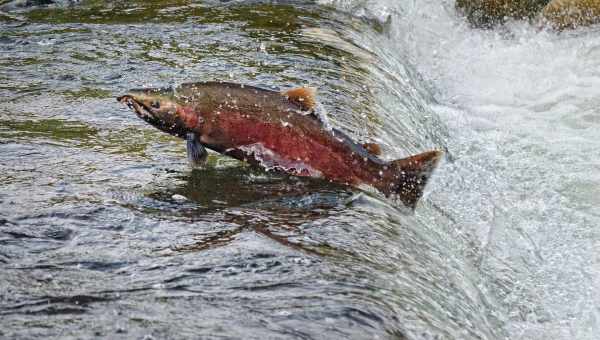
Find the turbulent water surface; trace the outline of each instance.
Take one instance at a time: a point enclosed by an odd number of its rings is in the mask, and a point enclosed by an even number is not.
[[[600,29],[593,27],[560,34],[517,21],[486,32],[469,27],[455,11],[453,1],[322,1],[315,2],[213,1],[79,1],[32,7],[33,1],[2,2],[0,18],[0,338],[265,338],[526,339],[596,339],[600,331],[599,295],[600,203]],[[357,140],[382,143],[387,160],[434,148],[445,150],[447,156],[413,215],[370,193],[316,180],[296,178],[258,171],[219,155],[210,155],[208,168],[192,170],[186,164],[184,143],[145,124],[114,99],[129,88],[174,85],[186,81],[224,80],[281,89],[305,85],[319,87],[320,114]]]

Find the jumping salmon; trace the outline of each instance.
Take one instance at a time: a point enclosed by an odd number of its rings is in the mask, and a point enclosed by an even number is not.
[[[388,197],[397,197],[407,206],[413,209],[421,196],[426,183],[441,157],[441,151],[430,151],[403,159],[387,162],[378,158],[381,149],[375,144],[359,145],[339,130],[327,128],[315,113],[315,89],[303,87],[281,92],[237,84],[221,82],[203,82],[199,83],[188,83],[172,88],[135,89],[116,99],[134,110],[139,117],[162,131],[187,140],[188,158],[194,163],[202,163],[206,158],[206,148],[268,170],[275,170],[298,176],[320,177],[336,182],[357,187],[366,185],[375,188]]]

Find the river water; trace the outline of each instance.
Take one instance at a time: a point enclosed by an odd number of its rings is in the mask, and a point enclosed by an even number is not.
[[[600,329],[599,298],[600,202],[600,28],[594,27],[559,33],[517,21],[493,30],[471,29],[455,11],[453,1],[320,1],[316,2],[212,1],[61,2],[48,6],[21,6],[14,1],[1,6],[0,28],[0,338],[99,338],[156,339],[166,338],[321,339],[326,338],[463,339],[597,339]],[[182,82],[220,80],[284,89],[307,84],[318,88],[321,115],[357,140],[380,142],[387,160],[434,148],[446,150],[446,156],[414,214],[371,194],[317,180],[293,178],[256,170],[213,153],[206,169],[191,170],[186,163],[184,143],[149,126],[114,99],[129,88],[174,85]]]

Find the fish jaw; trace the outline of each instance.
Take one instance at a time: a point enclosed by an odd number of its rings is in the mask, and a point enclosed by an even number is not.
[[[146,121],[150,120],[154,118],[152,114],[146,109],[142,103],[136,100],[134,95],[127,94],[116,98],[119,102],[126,105],[136,113],[138,117]]]
[[[186,134],[190,130],[187,122],[182,119],[180,112],[183,112],[181,105],[178,104],[172,90],[168,89],[143,89],[141,90],[130,90],[127,94],[117,97],[117,101],[126,105],[135,112],[137,116],[160,130],[179,137],[184,138]]]

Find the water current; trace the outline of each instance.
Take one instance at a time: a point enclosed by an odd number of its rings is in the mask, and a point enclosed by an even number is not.
[[[270,2],[260,1],[83,1],[36,5],[36,1],[2,1],[0,9],[0,338],[91,338],[156,339],[169,338],[312,339],[599,339],[600,330],[600,257],[600,215],[596,209],[600,204],[600,27],[558,33],[526,22],[511,22],[490,31],[471,28],[455,10],[453,1],[338,0]],[[278,90],[304,85],[317,87],[320,115],[358,141],[381,143],[386,160],[436,148],[447,154],[414,214],[372,194],[318,180],[267,173],[213,153],[205,170],[187,166],[184,142],[148,126],[114,98],[131,88],[175,85],[186,81],[229,80]]]

